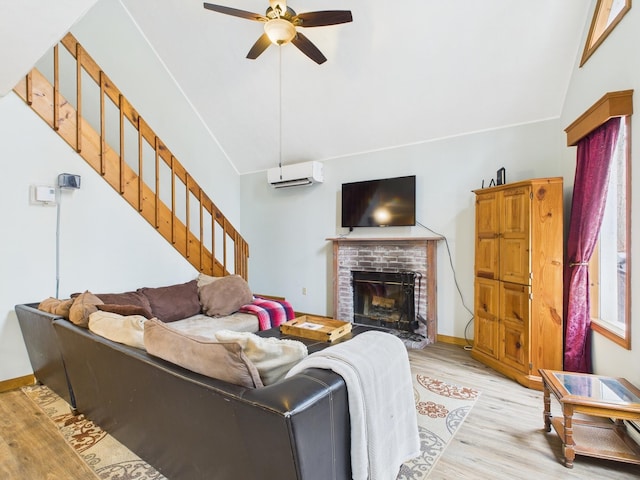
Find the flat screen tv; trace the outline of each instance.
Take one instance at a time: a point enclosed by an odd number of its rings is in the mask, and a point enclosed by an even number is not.
[[[416,225],[415,210],[416,176],[414,175],[401,177],[346,183],[342,184],[342,227],[349,227],[412,226]]]

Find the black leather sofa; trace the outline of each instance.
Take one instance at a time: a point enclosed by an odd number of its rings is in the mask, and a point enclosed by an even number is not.
[[[170,479],[180,480],[225,479],[323,480],[351,478],[350,449],[350,423],[345,382],[339,375],[327,370],[309,369],[275,384],[257,389],[249,389],[200,375],[150,355],[144,351],[105,339],[60,317],[39,311],[32,305],[16,305],[16,311],[36,378],[63,397],[74,407]],[[328,345],[312,341],[306,342],[311,353]],[[280,335],[275,329],[260,333],[265,336]],[[353,334],[368,328],[355,327]]]
[[[36,379],[41,383],[46,385],[70,404],[71,408],[75,409],[75,400],[66,372],[59,345],[53,325],[53,321],[62,317],[37,310],[38,303],[31,304],[16,305],[15,309],[30,361]]]

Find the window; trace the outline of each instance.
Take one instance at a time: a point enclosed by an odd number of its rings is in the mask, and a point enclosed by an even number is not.
[[[622,19],[627,12],[631,9],[631,0],[598,0],[593,16],[592,21],[580,64],[580,67],[584,65],[588,59]]]
[[[628,349],[630,348],[630,257],[628,249],[630,242],[630,207],[631,201],[629,184],[630,162],[628,134],[630,120],[628,116],[621,119],[621,126],[615,151],[610,168],[606,205],[598,243],[590,261],[589,268],[592,329],[602,334]]]

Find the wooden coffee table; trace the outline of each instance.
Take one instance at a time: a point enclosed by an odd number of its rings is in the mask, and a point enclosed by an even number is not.
[[[552,424],[563,443],[564,465],[572,469],[575,454],[602,458],[636,464],[640,464],[640,448],[627,433],[623,420],[640,420],[640,391],[625,379],[542,369],[540,373],[543,381],[544,395],[544,417],[545,431],[550,432]],[[551,392],[560,404],[563,414],[563,418],[554,418],[551,413]],[[573,418],[574,414],[583,414],[584,418]]]

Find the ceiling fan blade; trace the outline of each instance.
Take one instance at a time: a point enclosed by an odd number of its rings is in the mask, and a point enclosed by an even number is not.
[[[292,20],[297,26],[306,27],[315,27],[333,25],[351,22],[353,20],[351,11],[337,10],[332,11],[321,11],[301,13],[295,16]],[[298,23],[296,20],[302,21]]]
[[[259,39],[255,43],[247,54],[246,58],[251,59],[255,59],[267,49],[271,45],[271,41],[266,33],[265,33],[259,37]]]
[[[327,59],[313,43],[305,36],[301,33],[297,31],[297,35],[293,38],[291,42],[301,51],[311,59],[318,64],[324,63]]]
[[[269,20],[268,18],[264,16],[259,14],[233,8],[229,7],[212,4],[204,2],[203,4],[204,8],[221,13],[255,21],[260,21],[265,22]]]

